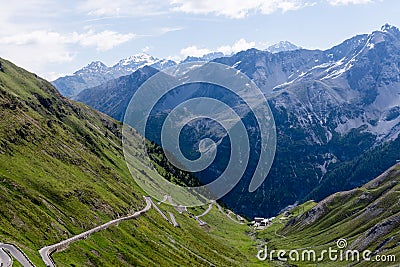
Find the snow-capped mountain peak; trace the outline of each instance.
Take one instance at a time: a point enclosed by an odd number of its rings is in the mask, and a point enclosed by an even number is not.
[[[276,53],[284,51],[291,51],[300,49],[302,48],[288,41],[281,41],[277,43],[268,47],[266,50],[269,52],[274,53]]]
[[[93,62],[92,62],[86,66],[79,70],[74,73],[76,75],[80,75],[90,73],[101,73],[105,72],[108,68],[105,64],[99,61],[95,61]]]
[[[78,94],[80,92],[85,89],[97,86],[110,80],[118,78],[122,76],[128,75],[145,66],[150,66],[156,69],[161,70],[176,65],[177,63],[171,60],[165,59],[159,59],[148,54],[144,53],[139,53],[121,60],[113,66],[109,67],[100,61],[94,61],[71,75],[59,78],[53,82],[59,91],[66,96],[71,97]]]
[[[123,59],[117,63],[117,65],[128,66],[128,65],[137,64],[152,64],[158,60],[160,60],[152,56],[145,53],[140,53],[131,56],[125,59]]]

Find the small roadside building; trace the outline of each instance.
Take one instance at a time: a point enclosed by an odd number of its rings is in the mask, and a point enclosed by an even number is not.
[[[259,217],[255,217],[254,220],[253,222],[252,220],[252,225],[256,228],[260,230],[261,230],[270,225],[271,221],[270,219],[266,218]]]

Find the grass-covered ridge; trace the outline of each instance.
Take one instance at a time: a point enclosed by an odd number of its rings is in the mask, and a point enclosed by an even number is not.
[[[0,77],[0,242],[10,242],[21,248],[37,266],[44,266],[38,254],[38,249],[55,243],[108,221],[144,207],[143,192],[135,183],[129,172],[124,159],[121,146],[121,125],[116,121],[82,104],[74,102],[62,97],[50,83],[22,69],[1,58]],[[246,250],[238,249],[199,226],[197,222],[187,214],[175,214],[182,228],[176,228],[161,218],[153,209],[147,213],[136,220],[123,222],[118,226],[95,234],[88,239],[72,244],[66,251],[54,254],[55,261],[60,266],[153,266],[188,265],[203,266],[204,262],[197,255],[216,265],[223,266],[243,266],[248,264],[250,255]],[[193,184],[193,178],[184,173],[176,173],[167,177],[173,181],[179,181],[179,175],[183,176],[184,183]],[[136,162],[138,176],[146,168],[146,175],[155,175],[154,170],[142,165],[139,158]],[[236,236],[247,238],[245,234],[247,226],[232,229]],[[169,169],[160,155],[156,168],[160,171]],[[218,227],[210,224],[208,228],[218,233]],[[221,218],[231,223],[225,215],[216,213]],[[165,205],[164,209],[176,213],[172,208]]]
[[[325,261],[320,262],[321,266],[347,266],[351,263],[355,266],[397,266],[400,260],[400,172],[400,165],[396,165],[377,178],[363,186],[349,191],[336,193],[318,203],[307,202],[292,211],[293,217],[274,224],[258,236],[265,241],[269,249],[282,249],[286,250],[297,249],[301,252],[305,249],[315,249],[318,255],[321,251],[330,247],[337,250],[336,241],[342,238],[347,240],[348,245],[346,249],[363,251],[368,250],[372,251],[374,255],[395,255],[396,262],[387,262],[363,261],[359,262],[331,261],[325,256]],[[315,266],[315,262],[290,262],[296,266]],[[276,221],[281,221],[282,214]],[[275,263],[280,262],[276,259]]]

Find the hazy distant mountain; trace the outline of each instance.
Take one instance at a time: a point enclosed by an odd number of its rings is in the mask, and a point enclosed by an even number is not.
[[[218,58],[214,60],[234,67],[245,73],[255,82],[268,98],[277,125],[278,141],[277,153],[271,172],[262,186],[253,194],[248,194],[247,190],[252,168],[257,159],[257,152],[253,153],[246,180],[242,179],[236,188],[223,199],[238,211],[251,216],[261,213],[273,214],[285,206],[299,200],[311,198],[318,200],[336,191],[350,189],[365,183],[396,162],[399,157],[398,149],[400,126],[400,32],[396,27],[386,25],[370,34],[357,35],[330,49],[324,51],[299,49],[274,53],[252,49],[238,53],[230,57]],[[87,103],[121,121],[126,106],[120,99],[128,97],[126,92],[132,95],[142,80],[132,79],[132,83],[124,83],[124,87],[112,88],[110,83],[82,92],[75,99]],[[201,86],[186,98],[193,96],[221,97],[217,91],[206,86]],[[199,178],[208,179],[221,172],[223,164],[217,165],[199,174]],[[100,105],[89,96],[96,95],[96,99],[103,99]],[[196,149],[196,140],[185,140]],[[219,159],[223,161],[229,151],[225,151]],[[199,137],[194,134],[187,135],[189,139]],[[114,84],[120,84],[124,80],[116,80]],[[141,72],[149,72],[144,68]],[[109,108],[122,104],[117,108]],[[90,93],[94,89],[96,93]]]
[[[156,69],[161,70],[171,67],[177,64],[175,61],[164,59],[159,59],[145,53],[140,53],[121,60],[118,63],[111,67],[106,66],[104,63],[98,61],[90,63],[90,64],[75,72],[74,74],[59,78],[52,82],[52,83],[59,91],[62,95],[69,97],[75,96],[85,89],[95,87],[122,76],[128,75],[145,66],[150,66]],[[181,62],[208,61],[224,56],[224,54],[220,52],[213,52],[200,57],[188,57]]]
[[[106,82],[120,77],[131,74],[135,71],[145,66],[151,66],[157,69],[162,69],[176,65],[176,62],[169,60],[156,58],[145,53],[140,53],[119,61],[118,63],[111,67],[106,66],[104,63],[97,61],[92,63],[77,71],[72,75],[61,77],[52,82],[53,84],[59,91],[62,95],[69,97],[76,95],[83,90],[89,88],[97,86]]]
[[[199,61],[211,61],[217,58],[224,57],[224,54],[221,52],[214,52],[206,54],[201,57],[197,57],[189,56],[184,60],[181,62],[185,63]]]
[[[83,102],[96,109],[108,114],[113,114],[112,116],[122,122],[126,108],[135,91],[150,77],[159,71],[149,66],[146,66],[129,75],[123,76],[117,79],[111,80],[101,85],[81,91],[78,95],[72,98],[72,99]]]
[[[295,45],[287,41],[281,41],[278,43],[270,46],[265,50],[272,53],[276,53],[286,51],[291,51],[301,49],[301,47]]]

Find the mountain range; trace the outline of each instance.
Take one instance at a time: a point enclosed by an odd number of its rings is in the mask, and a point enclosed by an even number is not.
[[[95,61],[70,75],[56,79],[52,83],[59,91],[63,95],[67,97],[72,97],[77,95],[81,91],[85,89],[97,86],[111,80],[127,75],[131,74],[135,71],[145,66],[150,66],[156,69],[161,70],[171,67],[177,64],[175,61],[166,59],[159,59],[145,53],[140,53],[121,60],[110,68],[100,61]],[[210,61],[225,55],[221,52],[212,52],[199,57],[189,56],[180,62],[184,63],[199,61]],[[297,46],[287,41],[282,41],[267,48],[266,50],[274,53],[277,52],[300,49]]]
[[[264,183],[256,192],[251,194],[247,192],[252,165],[248,167],[245,178],[223,200],[238,212],[251,216],[262,214],[273,215],[284,207],[295,202],[310,199],[320,200],[337,191],[350,189],[365,183],[394,164],[399,157],[400,97],[400,32],[396,27],[385,24],[381,29],[370,34],[357,35],[330,49],[324,50],[313,50],[299,49],[274,53],[252,49],[229,56],[214,59],[213,61],[231,66],[244,73],[254,81],[268,99],[277,127],[278,140],[276,157],[269,175]],[[150,76],[157,72],[155,68],[145,67],[132,74],[83,91],[73,98],[91,106],[117,119],[122,120],[127,103],[139,86]],[[220,93],[201,86],[185,98],[197,96],[219,97]],[[222,163],[207,171],[197,174],[200,179],[206,181],[222,171]],[[186,142],[192,144],[195,151],[197,134],[190,135]],[[229,151],[225,150],[220,158],[221,162],[227,161],[224,157]],[[257,150],[252,154],[251,162],[257,159]],[[148,138],[157,141],[156,135]],[[165,110],[165,117],[169,110]]]
[[[59,78],[52,82],[60,92],[62,94],[68,97],[74,96],[84,89],[96,86],[119,77],[131,74],[135,71],[145,66],[151,66],[157,69],[163,69],[177,64],[171,60],[159,59],[144,53],[140,53],[121,60],[118,63],[111,67],[106,66],[105,64],[99,61],[96,61],[89,64],[71,75]]]

